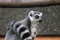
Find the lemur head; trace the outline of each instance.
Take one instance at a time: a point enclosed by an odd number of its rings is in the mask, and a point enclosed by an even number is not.
[[[41,22],[42,21],[41,16],[42,18],[42,13],[40,12],[34,11],[30,11],[28,17],[29,15],[29,17],[32,23],[33,22]]]

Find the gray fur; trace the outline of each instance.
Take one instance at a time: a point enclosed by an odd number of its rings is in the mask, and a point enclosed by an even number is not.
[[[9,23],[9,26],[7,28],[8,29],[7,33],[6,33],[5,40],[34,40],[35,37],[36,37],[37,34],[37,32],[36,32],[37,30],[36,30],[36,27],[38,27],[39,22],[38,21],[32,21],[32,19],[30,17],[31,12],[34,16],[35,14],[39,14],[39,12],[36,12],[36,11],[30,11],[27,17],[23,20],[22,21],[18,21],[16,22],[16,21],[13,21],[11,23]],[[30,36],[27,38],[26,39],[21,39],[21,35],[19,35],[19,30],[21,26],[27,28],[28,32],[30,33]],[[18,29],[16,29],[17,27],[16,26],[19,26],[19,28]],[[40,17],[40,20],[41,20],[41,17]],[[36,13],[34,14],[34,13]],[[41,16],[41,15],[40,16]],[[18,30],[18,31],[17,31]]]
[[[8,30],[5,37],[5,40],[21,40],[21,39],[18,35],[17,31],[15,27],[17,25],[22,25],[26,27],[29,31],[31,34],[31,29],[29,28],[30,24],[29,18],[27,16],[27,18],[21,21],[16,21],[18,22],[11,21],[13,22],[9,23],[7,28]],[[27,21],[28,21],[28,22],[27,23]]]

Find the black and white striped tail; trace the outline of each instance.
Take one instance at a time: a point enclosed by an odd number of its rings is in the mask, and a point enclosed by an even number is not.
[[[23,25],[19,24],[15,24],[17,25],[13,26],[14,31],[16,31],[16,34],[22,39],[20,40],[25,40],[32,39],[31,34],[28,28]]]

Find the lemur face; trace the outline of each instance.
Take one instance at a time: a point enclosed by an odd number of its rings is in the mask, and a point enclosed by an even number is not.
[[[34,11],[30,11],[29,13],[29,17],[32,23],[33,22],[41,22],[42,21],[41,16],[42,18],[42,13],[40,12]]]

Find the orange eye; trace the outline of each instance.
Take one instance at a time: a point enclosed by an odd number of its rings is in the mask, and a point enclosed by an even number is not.
[[[40,16],[36,15],[35,18],[38,19],[39,17]]]

